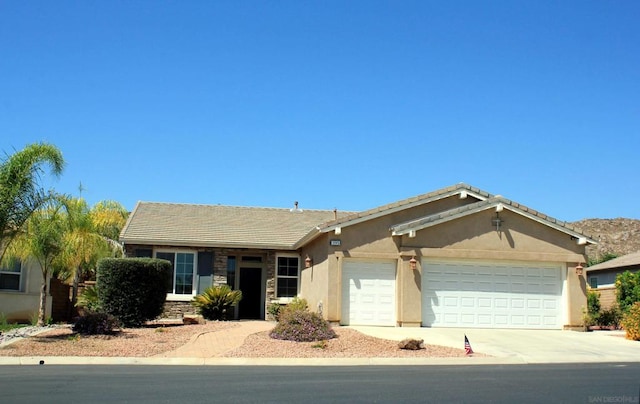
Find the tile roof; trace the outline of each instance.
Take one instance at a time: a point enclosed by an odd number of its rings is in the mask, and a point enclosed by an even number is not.
[[[635,252],[637,253],[632,253],[610,260],[586,268],[586,272],[590,272],[617,268],[632,267],[640,267],[640,252]]]
[[[465,194],[476,198],[478,202],[403,223],[397,224],[390,229],[393,235],[400,235],[501,205],[505,208],[592,244],[597,243],[591,238],[586,236],[578,229],[570,225],[500,196],[496,196],[461,182],[456,185],[406,199],[361,212],[337,212],[326,210],[299,210],[271,208],[141,202],[136,205],[120,235],[121,241],[125,243],[182,246],[207,246],[278,249],[297,249],[323,233],[376,218],[459,194]]]
[[[145,244],[183,246],[218,246],[252,248],[267,248],[290,249],[306,234],[318,224],[334,218],[334,212],[330,210],[301,210],[214,205],[178,204],[168,203],[138,202],[121,233],[120,240],[126,244]],[[338,217],[352,213],[337,211]]]

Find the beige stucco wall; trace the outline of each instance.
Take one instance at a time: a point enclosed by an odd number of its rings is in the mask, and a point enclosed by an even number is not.
[[[335,316],[333,312],[329,310],[330,306],[327,305],[329,292],[331,289],[329,286],[329,274],[333,272],[330,266],[330,261],[333,257],[328,256],[328,239],[326,233],[315,240],[304,248],[300,250],[301,261],[300,294],[307,302],[311,311],[317,312],[320,304],[322,307],[322,314],[325,319],[333,320]],[[310,268],[305,268],[305,260],[307,256],[312,260],[312,264]]]
[[[542,262],[560,264],[567,271],[564,275],[565,327],[579,326],[582,322],[582,310],[586,305],[586,284],[583,276],[575,275],[575,265],[586,262],[584,246],[580,246],[570,235],[506,209],[499,214],[503,222],[499,232],[491,222],[496,210],[490,209],[417,231],[416,237],[392,237],[389,229],[393,225],[458,206],[464,203],[475,201],[471,198],[462,200],[452,197],[424,207],[418,207],[343,228],[340,235],[330,234],[321,241],[328,246],[330,239],[341,239],[341,247],[328,247],[329,264],[326,268],[328,285],[325,308],[331,321],[340,321],[341,279],[342,263],[346,257],[363,258],[394,259],[398,262],[396,289],[398,325],[407,326],[420,325],[422,316],[421,299],[422,268],[420,262],[425,257]],[[409,268],[409,259],[415,255],[418,262],[416,271]],[[303,283],[302,293],[307,293],[307,283]],[[322,294],[319,290],[313,294]]]
[[[23,270],[22,291],[8,291],[0,290],[0,311],[6,318],[8,322],[30,322],[32,318],[39,310],[40,298],[40,287],[42,279],[42,274],[39,265],[34,261],[30,261],[23,263]],[[46,314],[46,318],[51,316],[52,299],[50,295],[47,295]]]

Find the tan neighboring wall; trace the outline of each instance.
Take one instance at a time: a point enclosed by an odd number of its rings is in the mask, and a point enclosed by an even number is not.
[[[36,262],[31,260],[23,264],[23,270],[22,291],[16,291],[0,290],[0,311],[6,318],[8,322],[14,322],[29,323],[34,315],[38,312],[40,301],[40,287],[42,279],[42,273],[39,266]],[[51,316],[52,299],[50,295],[47,296],[46,318]]]

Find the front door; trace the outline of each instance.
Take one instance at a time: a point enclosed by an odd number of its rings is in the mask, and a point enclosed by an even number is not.
[[[244,319],[262,319],[261,310],[263,305],[262,290],[262,268],[250,267],[240,267],[240,271],[239,288],[242,292],[242,299],[239,304],[239,318]]]

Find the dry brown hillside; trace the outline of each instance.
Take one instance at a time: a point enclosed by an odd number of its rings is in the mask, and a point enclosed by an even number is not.
[[[586,219],[570,223],[578,229],[581,229],[584,234],[591,237],[598,242],[598,246],[587,246],[587,253],[590,259],[596,259],[607,253],[612,253],[618,256],[640,251],[640,220],[636,219],[617,218],[615,219]]]

